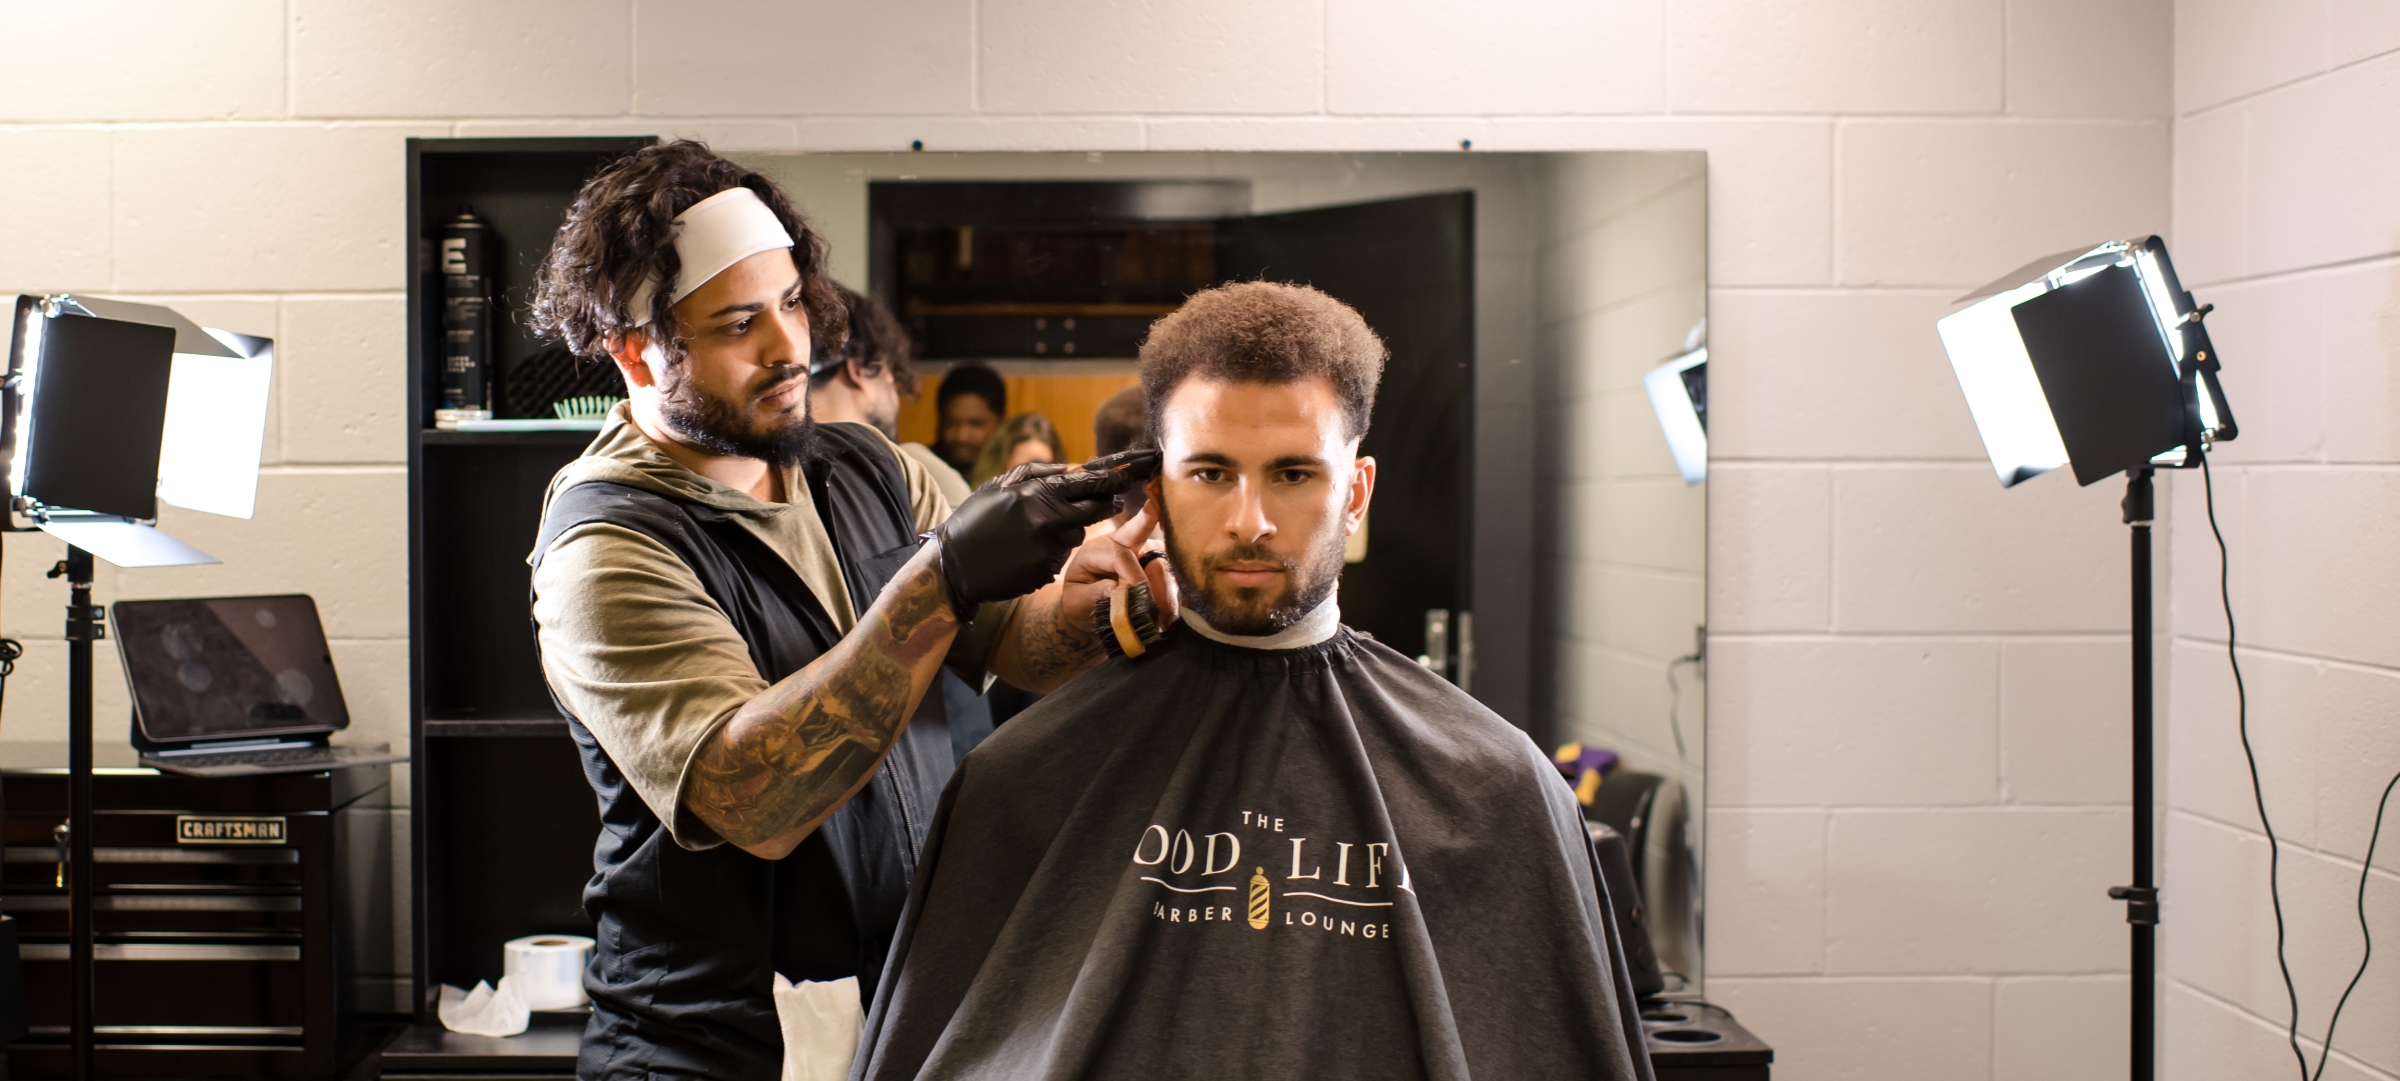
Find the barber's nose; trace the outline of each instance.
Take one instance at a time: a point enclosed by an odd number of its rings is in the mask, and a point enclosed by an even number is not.
[[[1265,513],[1262,490],[1256,485],[1246,479],[1237,485],[1235,512],[1227,528],[1236,541],[1247,543],[1261,542],[1273,535],[1276,528]]]
[[[804,321],[770,318],[764,319],[768,336],[764,341],[765,349],[761,359],[762,366],[777,366],[806,363],[810,348],[810,332]]]

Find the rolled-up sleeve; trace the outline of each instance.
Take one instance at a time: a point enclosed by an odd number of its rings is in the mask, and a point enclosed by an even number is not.
[[[743,706],[767,688],[738,632],[686,564],[656,540],[625,527],[594,523],[571,527],[553,542],[534,571],[534,611],[545,677],[556,696],[590,732],[680,846],[698,851],[724,842],[687,810],[683,796],[697,750]]]

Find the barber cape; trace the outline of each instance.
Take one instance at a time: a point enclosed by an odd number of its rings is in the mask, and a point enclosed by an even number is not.
[[[1319,644],[1265,651],[1212,641],[1183,624],[1142,659],[1114,658],[1018,716],[966,758],[945,791],[852,1076],[877,1081],[965,1078],[1650,1079],[1631,990],[1574,799],[1529,739],[1455,687],[1385,646],[1338,627]]]

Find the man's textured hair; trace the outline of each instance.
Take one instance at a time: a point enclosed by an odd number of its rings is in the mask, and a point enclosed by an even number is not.
[[[1356,440],[1366,434],[1388,350],[1355,309],[1323,292],[1303,285],[1253,281],[1221,285],[1192,295],[1179,310],[1154,322],[1138,354],[1151,443],[1157,446],[1164,406],[1175,389],[1189,378],[1281,385],[1319,376],[1331,382],[1345,411],[1344,438]]]
[[[537,274],[529,321],[537,335],[558,338],[577,356],[607,356],[613,343],[634,328],[638,316],[629,307],[644,281],[654,277],[662,284],[651,297],[650,327],[677,328],[670,298],[681,266],[674,245],[674,218],[701,200],[737,186],[752,189],[795,241],[791,253],[802,280],[802,299],[813,339],[839,344],[846,333],[846,310],[827,275],[824,243],[767,177],[714,154],[699,141],[679,140],[634,151],[607,165],[580,189]],[[686,356],[680,334],[659,334],[658,343],[671,365]]]
[[[952,367],[944,376],[937,389],[937,408],[960,396],[972,394],[982,398],[996,416],[1006,417],[1007,392],[1005,382],[999,374],[984,365],[968,363]]]
[[[833,342],[812,339],[812,356],[809,380],[812,389],[826,387],[850,360],[858,363],[863,373],[871,376],[880,369],[890,370],[898,393],[914,399],[920,392],[919,377],[911,361],[913,345],[903,325],[881,301],[838,285],[834,286],[847,312],[847,341]]]
[[[1149,446],[1146,403],[1139,385],[1128,387],[1107,399],[1095,412],[1094,425],[1097,456],[1106,456],[1137,447]]]

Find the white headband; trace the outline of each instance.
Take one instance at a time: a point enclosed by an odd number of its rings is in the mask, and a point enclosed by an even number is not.
[[[761,252],[792,247],[795,243],[774,214],[750,188],[738,186],[705,198],[674,218],[676,228],[673,242],[681,264],[677,283],[669,298],[670,305],[677,303],[735,263]],[[654,275],[636,290],[631,306],[636,328],[651,322],[651,303],[659,281]]]

